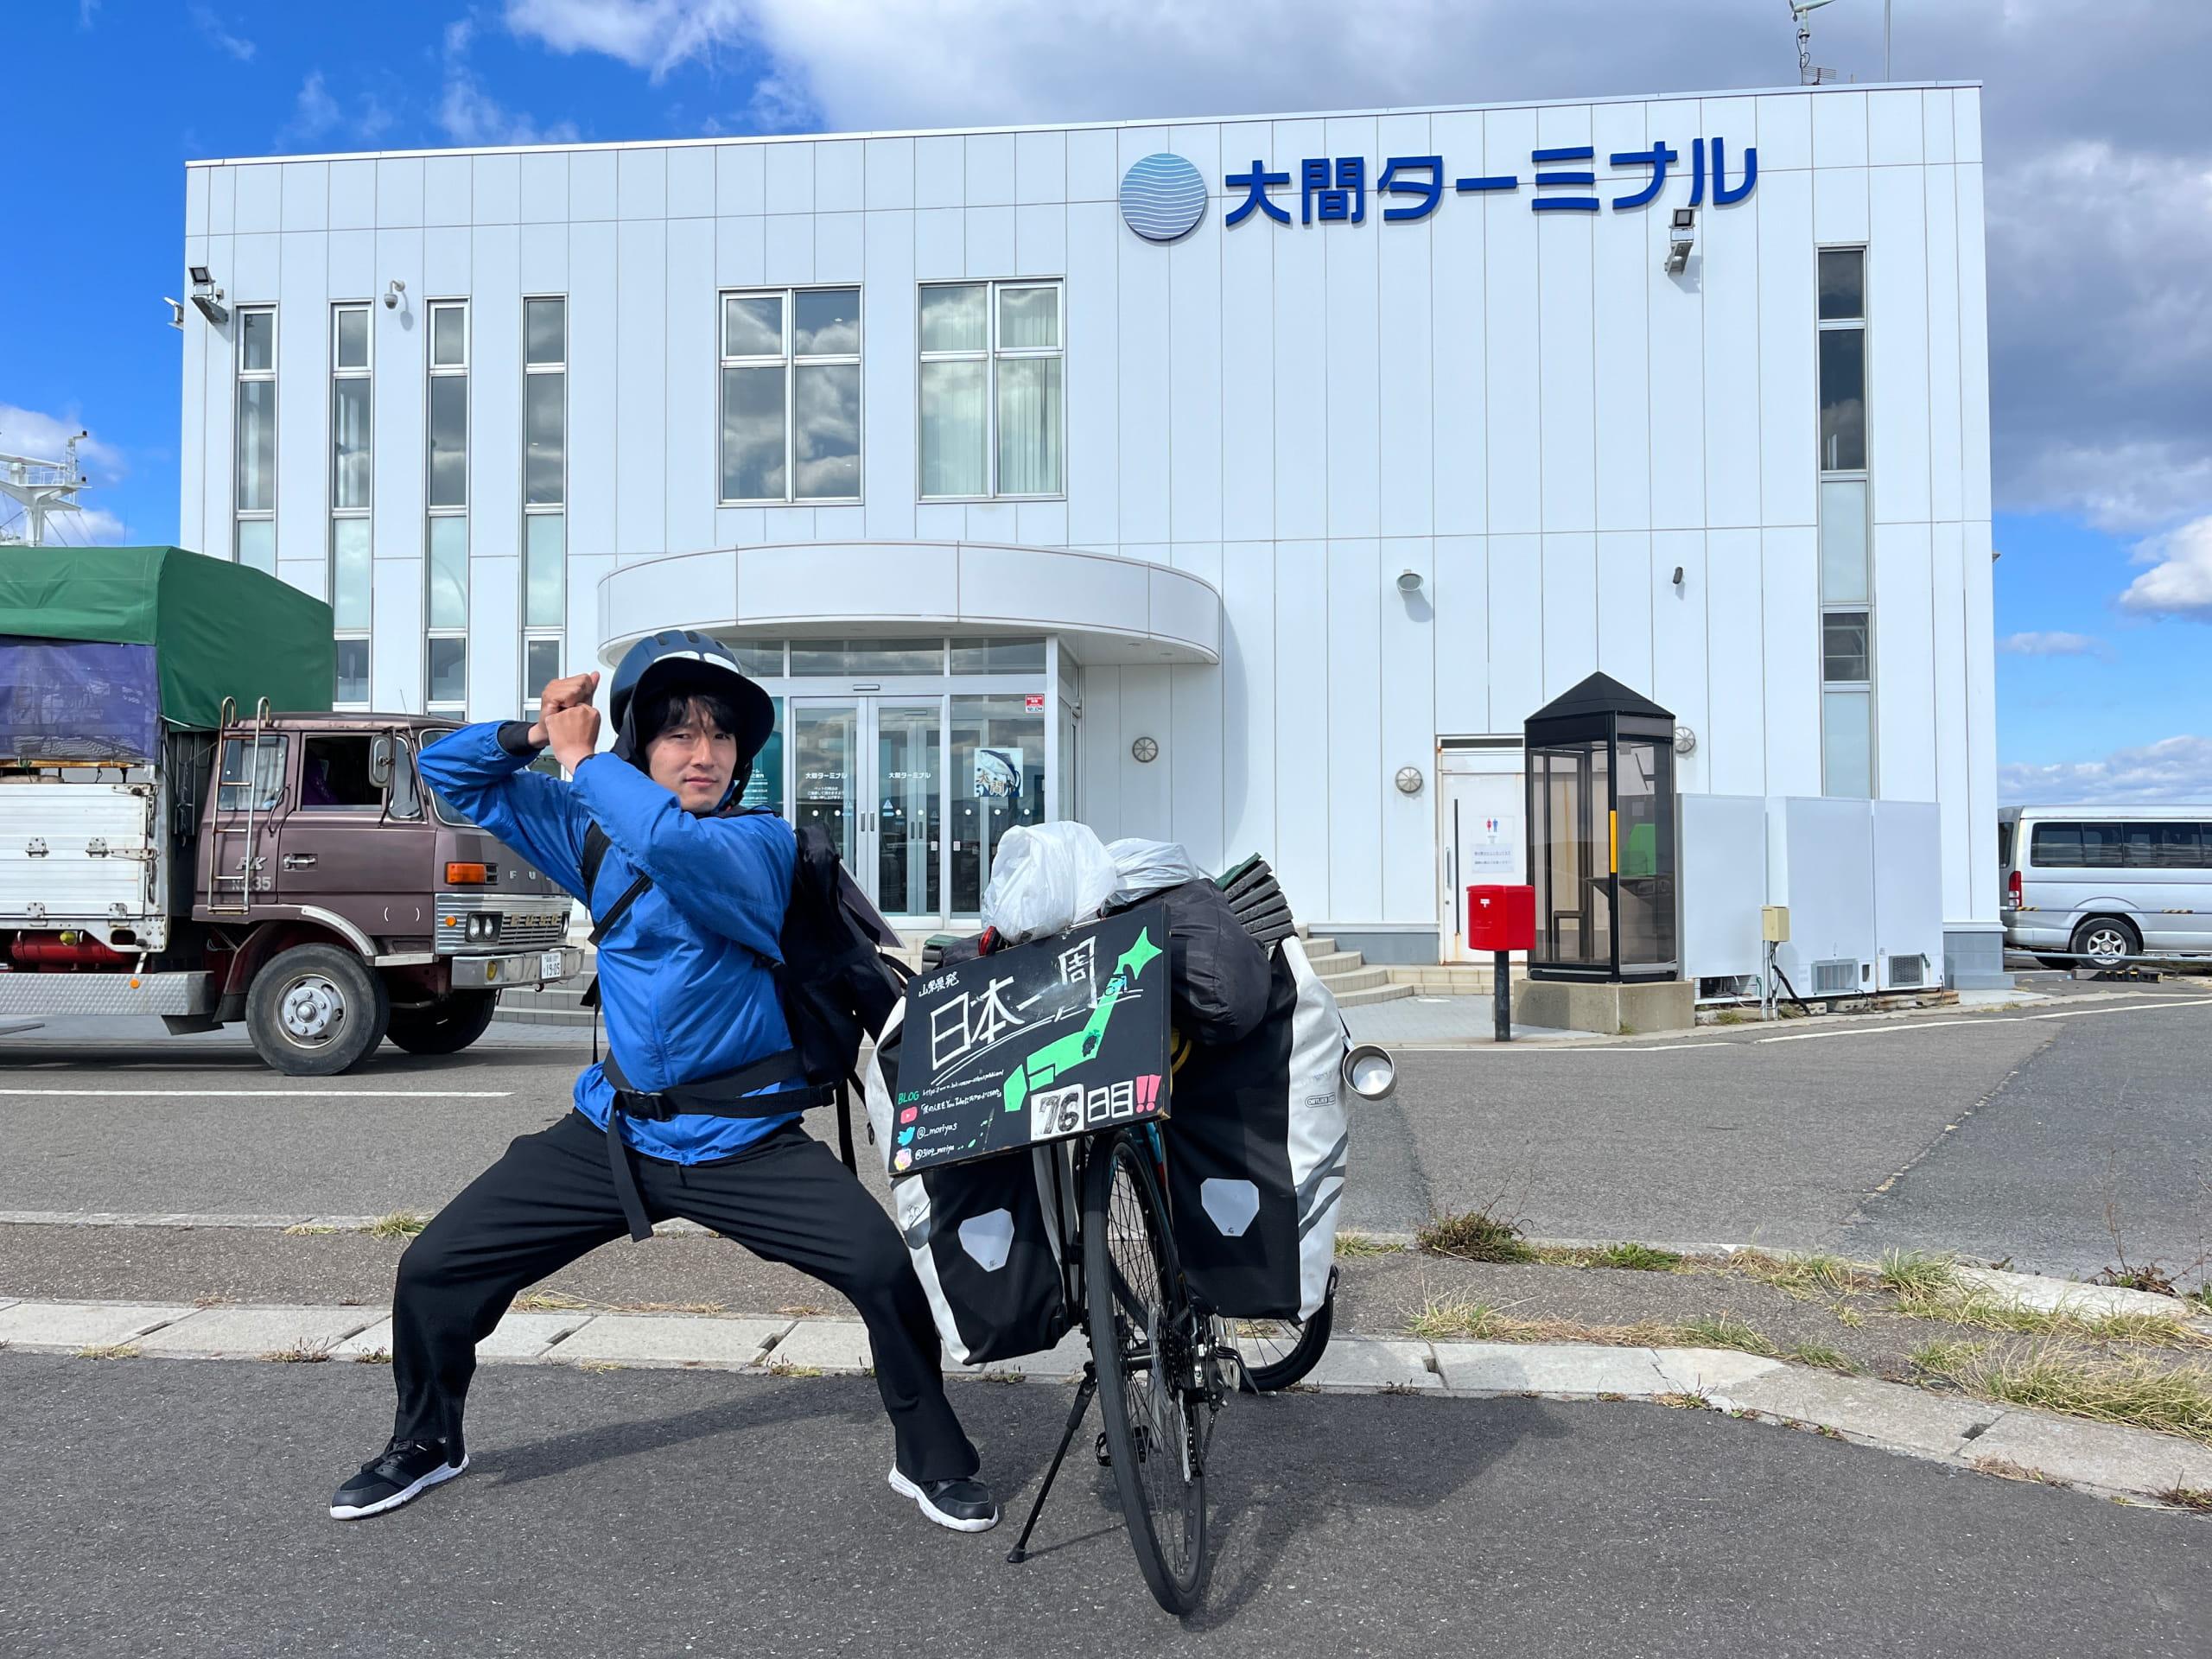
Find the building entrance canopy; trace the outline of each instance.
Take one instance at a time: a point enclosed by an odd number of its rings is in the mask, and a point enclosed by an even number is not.
[[[1219,592],[1198,576],[1146,561],[1071,550],[964,543],[859,542],[770,545],[668,556],[622,566],[600,584],[601,660],[611,665],[638,639],[662,628],[684,626],[732,639],[747,635],[883,638],[1005,632],[1054,635],[1072,661],[1085,665],[1144,664],[1215,664],[1222,659],[1223,607]]]

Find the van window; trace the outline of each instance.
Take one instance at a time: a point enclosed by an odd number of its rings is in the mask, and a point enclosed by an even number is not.
[[[2208,838],[2212,838],[2212,827],[2196,823],[2161,821],[2129,825],[2130,861],[2134,867],[2171,869],[2204,869],[2212,867],[2212,846],[2208,846]]]
[[[2031,842],[2032,863],[2042,868],[2078,867],[2082,862],[2081,825],[2075,823],[2044,823],[2035,824]]]
[[[1999,861],[2000,870],[2012,868],[2017,823],[2014,820],[2003,820],[1999,823]]]

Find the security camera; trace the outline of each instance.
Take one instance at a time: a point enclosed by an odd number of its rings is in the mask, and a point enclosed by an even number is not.
[[[401,296],[405,291],[405,283],[400,279],[391,279],[383,298],[383,303],[387,309],[395,309],[401,304]]]
[[[1664,267],[1668,274],[1679,274],[1685,269],[1695,241],[1695,208],[1681,207],[1673,210],[1669,232],[1669,249]]]

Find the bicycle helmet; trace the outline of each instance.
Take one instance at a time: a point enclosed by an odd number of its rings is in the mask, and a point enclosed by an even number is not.
[[[686,689],[709,690],[728,699],[738,713],[738,760],[732,792],[741,791],[749,778],[753,761],[773,730],[774,709],[771,697],[740,669],[734,655],[723,643],[691,629],[667,629],[642,639],[629,649],[614,671],[608,690],[608,710],[616,733],[612,753],[644,770],[645,761],[636,726],[637,711],[642,704],[664,692]]]

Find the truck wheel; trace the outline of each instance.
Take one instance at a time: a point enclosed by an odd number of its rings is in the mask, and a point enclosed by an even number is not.
[[[390,1015],[389,994],[379,978],[356,955],[333,946],[308,944],[281,952],[257,973],[247,995],[246,1025],[257,1051],[273,1069],[290,1076],[332,1076],[348,1071],[381,1042]]]
[[[486,1029],[497,1007],[497,991],[455,991],[427,1007],[392,1009],[386,1034],[396,1046],[410,1053],[420,1055],[446,1055],[459,1052],[474,1042]]]

